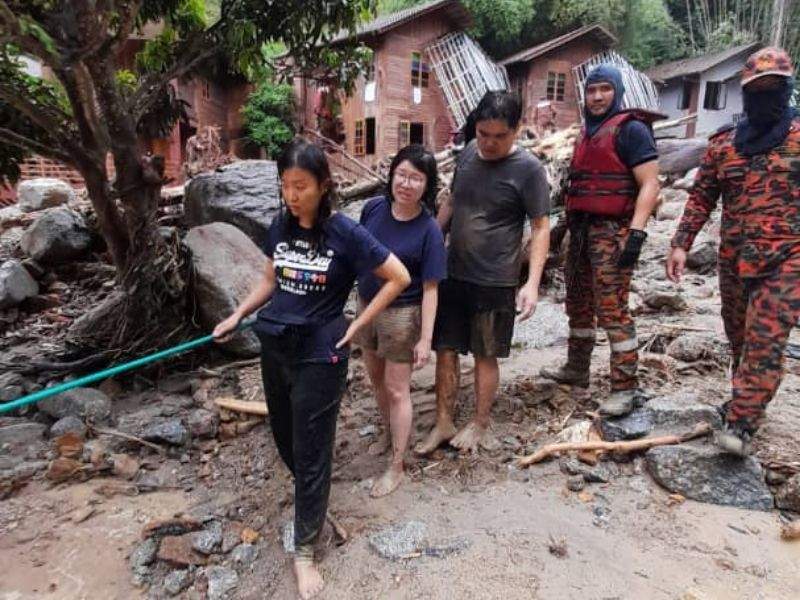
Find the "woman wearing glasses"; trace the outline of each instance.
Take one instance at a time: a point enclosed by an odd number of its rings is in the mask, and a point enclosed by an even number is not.
[[[384,312],[357,334],[355,340],[364,350],[365,362],[383,420],[388,430],[379,450],[383,452],[391,445],[391,459],[386,471],[375,483],[371,491],[373,497],[384,496],[394,491],[404,479],[404,455],[409,443],[412,419],[410,384],[412,370],[422,367],[430,358],[432,336],[438,298],[438,282],[446,277],[446,253],[442,234],[433,216],[438,177],[435,157],[421,145],[413,144],[401,149],[390,164],[387,194],[370,200],[362,211],[360,223],[381,243],[402,261],[411,276],[411,283]],[[368,304],[380,288],[382,281],[369,273],[359,277],[358,284],[360,311]]]

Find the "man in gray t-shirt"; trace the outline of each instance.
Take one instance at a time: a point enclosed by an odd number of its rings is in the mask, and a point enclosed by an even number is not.
[[[463,451],[476,450],[489,426],[491,410],[499,381],[498,358],[509,356],[516,311],[522,321],[534,312],[538,297],[538,288],[549,245],[549,190],[544,170],[539,161],[515,144],[521,113],[519,99],[509,92],[488,92],[475,110],[476,139],[468,144],[459,156],[450,199],[441,205],[437,219],[444,232],[450,230],[448,279],[441,283],[433,343],[437,356],[436,380],[437,423],[426,439],[415,448],[419,454],[428,454],[446,441]],[[453,421],[453,412],[459,388],[458,354],[473,353],[475,361],[476,410],[474,418],[457,434]],[[522,235],[526,219],[531,220],[532,236],[527,281],[517,290],[520,283]]]

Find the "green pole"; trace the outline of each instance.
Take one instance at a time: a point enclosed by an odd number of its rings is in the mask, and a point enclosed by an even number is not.
[[[23,396],[7,403],[0,404],[0,413],[7,412],[39,401],[52,396],[75,388],[84,386],[133,369],[194,349],[213,341],[213,335],[207,335],[145,356],[128,362],[113,366],[98,372],[67,382],[46,388],[37,392]],[[236,331],[242,330],[250,327],[255,323],[255,319],[242,321]]]

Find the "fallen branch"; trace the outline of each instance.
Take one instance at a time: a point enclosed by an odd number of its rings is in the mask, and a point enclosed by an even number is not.
[[[138,443],[154,450],[160,454],[165,455],[166,453],[165,449],[154,443],[145,440],[139,437],[112,429],[100,428],[91,425],[91,430],[96,433],[117,437]]]
[[[682,444],[687,441],[708,435],[712,429],[708,423],[700,423],[691,431],[681,435],[670,435],[627,441],[610,442],[606,441],[571,442],[550,444],[530,455],[518,459],[516,464],[520,467],[525,467],[542,461],[562,452],[599,450],[607,452],[630,453],[658,446]]]
[[[268,410],[265,402],[254,402],[237,400],[230,398],[215,398],[214,403],[221,408],[232,411],[237,412],[256,415],[264,417],[268,416]]]

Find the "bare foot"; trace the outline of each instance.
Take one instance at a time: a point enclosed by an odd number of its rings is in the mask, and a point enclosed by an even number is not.
[[[450,440],[450,444],[462,452],[473,452],[477,451],[478,447],[481,443],[487,431],[487,428],[478,424],[474,421],[470,421],[460,432]]]
[[[297,581],[299,598],[302,600],[309,600],[321,592],[324,586],[324,582],[321,575],[313,561],[307,560],[294,560],[294,569]]]
[[[426,455],[431,453],[441,445],[451,440],[456,433],[456,429],[452,422],[447,425],[441,426],[437,423],[427,436],[425,440],[417,444],[414,449],[415,454]]]
[[[395,491],[405,478],[405,474],[402,466],[398,467],[390,466],[380,478],[375,483],[372,488],[370,493],[371,497],[376,498],[382,497],[390,494]]]

